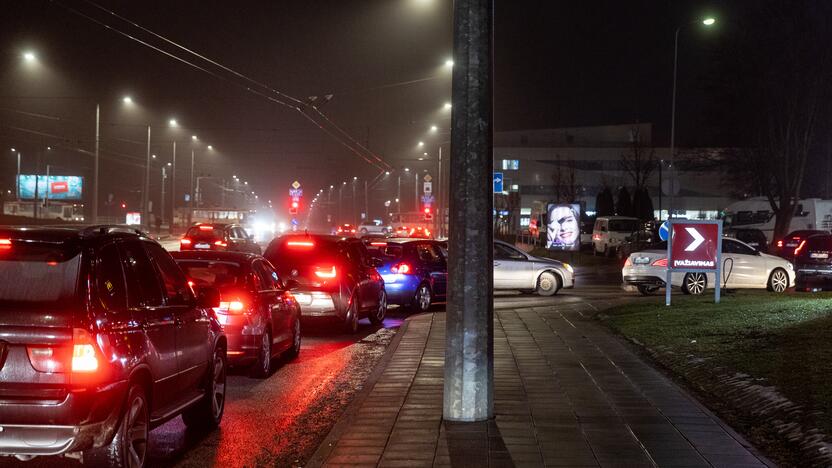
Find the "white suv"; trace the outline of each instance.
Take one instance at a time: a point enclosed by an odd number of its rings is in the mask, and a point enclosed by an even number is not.
[[[609,216],[607,217],[598,217],[595,223],[592,236],[593,254],[603,254],[607,256],[614,255],[626,237],[639,230],[640,224],[638,218],[619,216]]]
[[[376,220],[371,223],[359,225],[358,229],[359,235],[376,234],[392,234],[393,230],[391,226],[383,224],[380,220]]]

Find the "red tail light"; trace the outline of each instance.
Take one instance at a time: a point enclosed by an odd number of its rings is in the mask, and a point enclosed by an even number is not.
[[[784,244],[782,240],[778,240],[776,244],[777,248],[782,248]]]
[[[11,250],[11,240],[9,239],[0,239],[0,251],[9,250]]]
[[[666,258],[662,258],[657,260],[652,263],[652,266],[665,267],[669,266],[668,265],[668,259]]]
[[[225,301],[220,303],[219,307],[216,309],[217,311],[229,314],[239,314],[243,313],[246,309],[245,303],[241,301]]]
[[[370,245],[376,247],[386,247],[388,243],[384,242],[371,242]]]
[[[227,243],[221,240],[218,240],[214,242],[215,247],[216,246],[223,247],[227,247]]]
[[[180,241],[181,246],[188,246],[192,244],[192,243],[191,239],[187,238],[182,238]]]
[[[337,275],[336,266],[329,267],[315,267],[315,275],[320,278],[327,279],[335,278]]]
[[[207,225],[202,225],[198,227],[200,228],[199,229],[203,231],[211,231],[214,229],[213,226]]]
[[[30,362],[33,368],[40,372],[56,373],[69,372],[87,374],[96,372],[99,368],[99,355],[95,341],[90,333],[82,329],[74,329],[72,345],[54,346],[29,346],[27,350]]]
[[[804,247],[806,243],[806,242],[804,239],[794,251],[794,255],[796,258]]]
[[[314,242],[310,241],[288,241],[286,246],[293,247],[301,247],[310,248],[315,246]]]
[[[391,272],[394,274],[408,274],[411,272],[411,268],[408,264],[404,263],[400,263],[395,265],[391,267]]]

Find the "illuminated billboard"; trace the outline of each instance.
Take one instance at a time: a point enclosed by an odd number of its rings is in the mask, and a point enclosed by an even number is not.
[[[554,250],[569,251],[578,251],[580,248],[580,204],[549,204],[547,207],[547,215],[546,219],[547,227],[547,248]]]
[[[35,199],[36,187],[37,184],[37,198],[42,199],[46,198],[48,189],[48,198],[51,200],[81,200],[83,192],[83,177],[77,176],[71,176],[49,175],[47,184],[47,175],[19,175],[19,197],[22,199]]]

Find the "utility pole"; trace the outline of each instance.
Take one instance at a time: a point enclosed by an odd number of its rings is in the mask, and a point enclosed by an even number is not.
[[[164,165],[162,168],[161,191],[160,214],[163,223],[165,219],[166,192],[165,187],[166,189],[166,180],[167,176],[166,169],[167,169]]]
[[[142,224],[146,226],[149,232],[151,226],[150,217],[150,188],[151,166],[151,126],[148,124],[147,129],[146,166],[145,183],[142,200]]]
[[[368,219],[370,219],[368,208],[368,182],[366,179],[364,182],[364,204],[365,222],[370,220]]]
[[[414,212],[418,212],[420,211],[419,206],[419,195],[418,191],[419,185],[419,176],[418,172],[414,169]]]
[[[98,217],[99,213],[99,159],[100,137],[100,105],[96,104],[96,119],[95,136],[94,159],[93,189],[92,212],[92,223],[97,225],[99,221]]]
[[[396,200],[397,208],[397,213],[399,216],[399,218],[401,218],[401,174],[399,173],[397,181],[397,196]],[[398,220],[401,222],[401,219]]]
[[[454,0],[454,63],[452,83],[452,154],[450,162],[450,219],[448,297],[446,311],[446,335],[443,412],[444,420],[469,422],[486,420],[494,416],[493,353],[493,181],[493,111],[492,86],[493,0]]]
[[[176,166],[176,142],[174,139],[172,147],[172,160],[171,183],[171,196],[172,200],[171,205],[171,219],[169,225],[169,234],[173,234],[176,212],[176,193],[175,188]]]
[[[352,206],[353,226],[357,226],[358,222],[356,221],[357,217],[357,213],[356,212],[358,208],[357,206],[356,189],[356,181],[357,180],[353,179],[352,186]]]

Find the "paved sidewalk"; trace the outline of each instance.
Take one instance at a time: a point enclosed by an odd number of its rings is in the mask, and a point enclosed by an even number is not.
[[[442,423],[444,312],[412,317],[386,367],[364,400],[336,426],[308,466],[358,465],[392,467],[437,466],[472,467],[529,466],[762,467],[768,464],[741,438],[655,369],[646,364],[618,339],[593,322],[594,306],[584,301],[565,305],[495,311],[495,420],[481,423]]]

